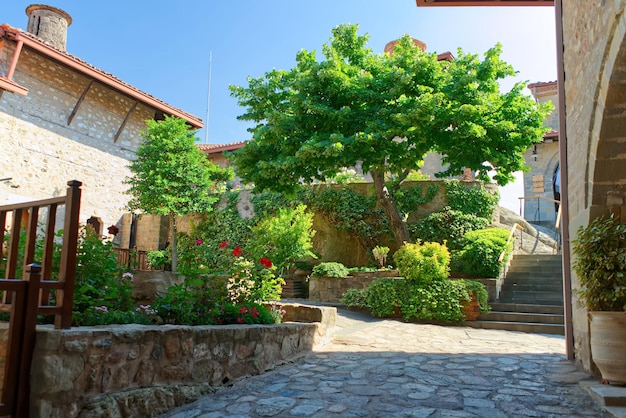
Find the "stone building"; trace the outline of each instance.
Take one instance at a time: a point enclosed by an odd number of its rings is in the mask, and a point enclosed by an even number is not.
[[[543,141],[536,144],[526,152],[524,156],[526,163],[531,169],[523,174],[524,191],[523,208],[524,218],[531,223],[539,224],[554,230],[557,220],[559,205],[553,201],[560,201],[560,182],[558,132],[558,90],[556,81],[528,84],[529,88],[537,102],[542,103],[548,101],[552,102],[554,109],[543,123],[552,130],[544,135]]]
[[[148,119],[158,120],[169,114],[182,118],[193,128],[201,128],[203,124],[201,120],[154,97],[91,65],[66,51],[67,31],[72,22],[70,15],[59,9],[43,5],[32,5],[26,8],[28,22],[26,31],[5,24],[0,26],[0,134],[2,149],[0,156],[0,204],[7,204],[56,196],[65,194],[67,181],[75,179],[83,183],[80,221],[93,223],[100,232],[106,232],[106,227],[112,224],[122,227],[121,220],[128,197],[124,193],[126,186],[121,183],[129,173],[128,162],[133,158],[141,140],[140,133]]]

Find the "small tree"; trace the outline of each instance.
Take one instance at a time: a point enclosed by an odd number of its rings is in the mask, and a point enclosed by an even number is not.
[[[150,214],[168,216],[172,233],[171,249],[172,253],[172,272],[177,273],[177,257],[176,240],[177,232],[176,217],[189,213],[211,211],[218,198],[217,182],[232,179],[232,170],[226,170],[208,161],[205,155],[195,145],[195,131],[190,129],[183,119],[175,117],[167,117],[161,121],[150,120],[146,121],[146,130],[142,132],[143,141],[136,154],[136,159],[128,166],[133,175],[124,181],[130,186],[128,192],[132,197],[128,204],[130,210],[138,209]]]
[[[324,61],[318,61],[314,51],[299,51],[295,68],[288,71],[273,70],[258,78],[249,78],[247,87],[231,87],[233,95],[246,110],[240,119],[254,122],[253,139],[233,155],[238,175],[260,190],[290,191],[300,183],[312,183],[333,178],[345,167],[360,166],[373,177],[378,203],[384,210],[398,246],[409,239],[407,228],[393,198],[393,193],[412,171],[418,170],[425,155],[431,151],[441,153],[447,168],[441,175],[461,175],[466,168],[477,171],[479,180],[489,180],[492,171],[494,180],[503,185],[512,180],[514,172],[525,169],[523,154],[531,144],[541,141],[546,130],[542,123],[550,108],[549,104],[537,104],[522,92],[525,84],[517,83],[508,94],[499,91],[499,80],[515,74],[511,66],[500,59],[501,47],[497,45],[485,53],[483,60],[459,50],[457,60],[438,61],[437,54],[423,52],[407,35],[400,40],[392,54],[375,54],[366,46],[368,37],[358,35],[356,25],[342,25],[333,29],[333,37],[323,48]]]

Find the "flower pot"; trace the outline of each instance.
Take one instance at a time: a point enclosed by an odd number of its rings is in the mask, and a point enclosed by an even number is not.
[[[469,302],[463,301],[462,307],[466,317],[466,321],[476,321],[480,315],[480,306],[475,292],[470,293],[472,297]]]
[[[593,361],[600,371],[603,382],[613,382],[626,384],[626,312],[611,312],[593,311],[588,313],[590,324],[590,338],[592,357]]]

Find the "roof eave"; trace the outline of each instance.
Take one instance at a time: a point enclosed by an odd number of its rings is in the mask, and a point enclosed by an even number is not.
[[[40,41],[30,37],[22,35],[19,31],[8,31],[5,26],[5,33],[12,39],[16,41],[21,41],[30,48],[60,63],[102,83],[112,88],[129,97],[167,114],[179,117],[183,119],[194,128],[200,129],[204,126],[202,120],[187,113],[166,104],[138,90],[131,88],[110,75],[96,70],[74,59],[70,56]]]

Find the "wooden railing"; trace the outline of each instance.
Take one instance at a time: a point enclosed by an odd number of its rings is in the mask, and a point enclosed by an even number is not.
[[[130,249],[118,248],[112,248],[117,254],[117,260],[120,267],[134,270],[145,271],[149,271],[153,270],[150,266],[148,262],[147,255],[147,251],[143,250]]]
[[[0,228],[8,233],[8,246],[4,260],[0,259],[0,267],[4,272],[4,279],[0,279],[0,290],[3,294],[0,312],[9,313],[9,326],[5,366],[0,407],[0,416],[28,417],[28,412],[30,385],[30,371],[35,340],[37,315],[55,315],[55,328],[67,328],[71,327],[78,236],[81,190],[79,181],[69,181],[66,196],[24,203],[0,206]],[[53,279],[53,257],[57,212],[58,206],[65,206],[60,266]],[[40,260],[34,261],[40,215],[45,210],[47,211],[43,235],[43,252]],[[21,278],[16,277],[20,266],[23,271]],[[21,234],[23,223],[26,223],[25,234]],[[8,219],[12,221],[9,229],[6,224]],[[23,247],[20,245],[24,235]],[[54,298],[48,297],[54,292]]]

